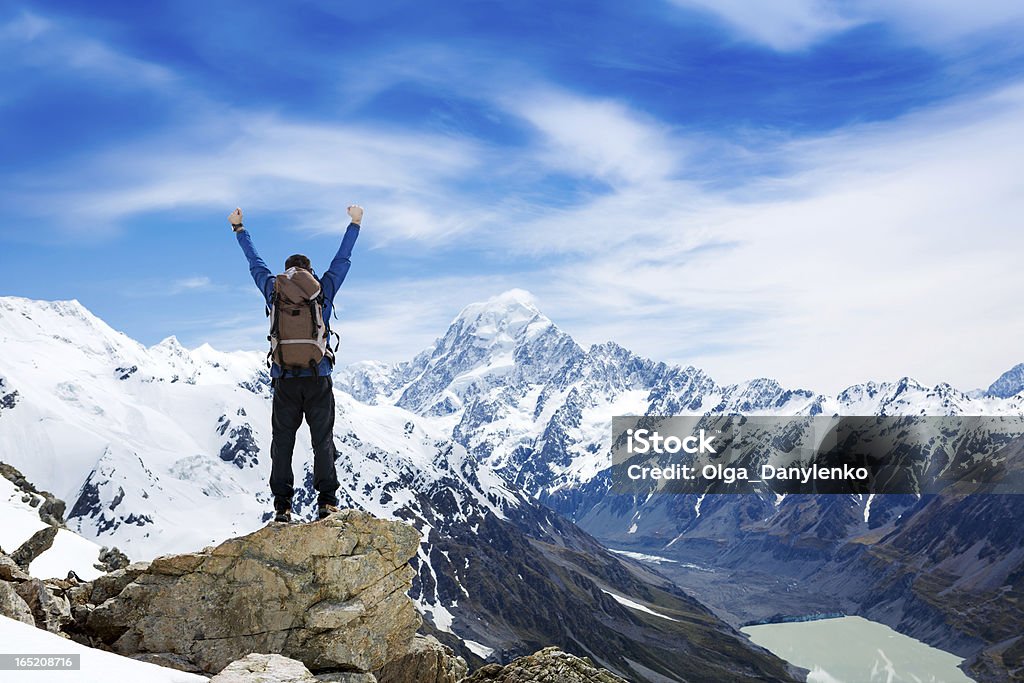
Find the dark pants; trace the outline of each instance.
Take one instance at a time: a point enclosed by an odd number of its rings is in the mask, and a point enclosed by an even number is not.
[[[333,433],[335,418],[335,403],[330,376],[277,378],[274,382],[272,422],[273,432],[271,450],[272,467],[270,485],[276,510],[290,509],[294,488],[292,458],[296,434],[304,416],[309,426],[314,453],[313,484],[318,493],[318,504],[338,505],[336,493],[339,486],[334,462],[336,454]]]

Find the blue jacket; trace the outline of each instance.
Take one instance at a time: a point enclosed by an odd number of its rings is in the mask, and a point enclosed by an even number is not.
[[[359,232],[359,225],[351,223],[347,228],[338,251],[327,270],[320,279],[324,301],[323,315],[325,322],[329,320],[334,308],[334,299],[349,270],[351,264],[350,257]],[[249,263],[250,272],[256,285],[264,295],[267,305],[271,306],[275,277],[255,249],[248,231],[243,229],[236,233],[237,239]],[[318,375],[328,376],[333,369],[329,360],[326,356],[319,364]],[[289,371],[288,376],[312,376],[312,370],[306,369],[298,372]],[[276,378],[281,376],[281,369],[275,362],[271,369],[271,376]]]

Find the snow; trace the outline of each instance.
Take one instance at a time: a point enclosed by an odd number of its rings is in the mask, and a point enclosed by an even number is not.
[[[24,680],[28,683],[135,683],[142,680],[148,683],[200,683],[209,680],[204,677],[138,661],[108,652],[90,648],[26,624],[0,616],[0,640],[6,653],[63,655],[80,654],[80,671],[34,671],[21,675],[17,680],[14,673],[7,673],[2,677],[6,681]]]
[[[467,648],[472,652],[483,659],[486,659],[493,654],[495,650],[472,640],[466,639],[462,639]]]
[[[38,557],[29,565],[28,573],[38,578],[64,578],[72,569],[82,580],[91,581],[105,573],[94,566],[102,547],[65,529],[59,529],[52,546]]]
[[[28,573],[37,578],[65,578],[70,570],[74,570],[82,580],[91,580],[103,573],[92,566],[98,561],[100,546],[65,529],[58,529],[51,547],[39,555],[29,566]],[[25,494],[6,478],[0,476],[0,519],[4,520],[0,528],[0,547],[9,553],[14,552],[36,532],[47,527],[39,516],[38,509],[21,499],[27,495],[35,499],[37,504],[41,504],[42,497],[34,494]]]
[[[9,553],[13,552],[36,532],[48,526],[39,518],[38,509],[21,500],[24,494],[11,482],[4,477],[0,477],[0,516],[4,520],[0,526],[0,547]]]
[[[638,561],[656,564],[669,563],[676,563],[679,561],[659,556],[646,554],[636,552],[613,549],[608,548],[610,552],[631,558]]]
[[[660,613],[653,610],[646,606],[636,602],[630,599],[616,594],[603,588],[602,591],[610,596],[619,603],[626,607],[653,615],[665,619],[672,621],[679,621],[679,620]]]
[[[435,627],[444,632],[453,633],[452,626],[454,619],[453,614],[444,607],[439,605],[432,605],[425,611],[429,615]]]

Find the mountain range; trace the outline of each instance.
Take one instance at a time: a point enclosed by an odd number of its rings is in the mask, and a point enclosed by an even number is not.
[[[782,385],[768,378],[721,386],[700,369],[652,361],[611,342],[583,348],[538,309],[528,292],[513,290],[463,309],[440,338],[408,362],[360,362],[336,371],[338,475],[344,505],[412,523],[422,534],[412,595],[436,635],[473,661],[504,661],[552,644],[589,657],[632,680],[685,680],[688,673],[718,671],[720,680],[785,679],[794,672],[733,630],[746,622],[816,610],[861,613],[971,659],[969,665],[998,679],[1019,672],[1023,549],[1017,529],[1024,509],[1015,496],[948,497],[719,495],[619,496],[608,493],[612,415],[925,415],[1022,415],[1024,364],[1005,373],[987,391],[963,392],[947,384],[926,387],[909,378],[855,385],[834,396]],[[268,520],[269,380],[261,352],[223,353],[206,345],[188,351],[172,337],[149,348],[114,330],[75,301],[50,303],[3,296],[0,303],[0,458],[69,502],[68,528],[102,545],[118,545],[135,560],[201,547],[258,527]],[[308,516],[314,501],[309,464],[304,465],[295,510]],[[300,433],[296,453],[309,453],[308,435]],[[985,604],[963,611],[961,599]]]

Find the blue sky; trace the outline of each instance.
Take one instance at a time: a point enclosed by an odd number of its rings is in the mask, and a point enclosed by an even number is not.
[[[516,286],[533,292],[539,307],[584,344],[613,339],[650,357],[701,366],[722,382],[763,376],[830,391],[858,381],[910,376],[972,389],[1024,359],[1021,258],[1024,199],[1024,7],[1018,2],[958,2],[653,0],[646,2],[102,3],[6,3],[0,13],[0,263],[6,278],[0,294],[79,300],[118,329],[148,344],[173,333],[188,345],[261,349],[265,334],[260,301],[224,216],[241,205],[257,247],[271,265],[302,251],[322,270],[337,248],[349,202],[362,203],[367,212],[349,280],[338,296],[345,360],[408,358],[438,335],[462,306]]]

